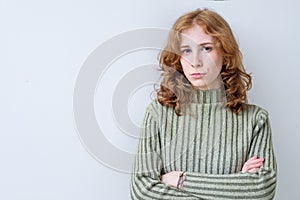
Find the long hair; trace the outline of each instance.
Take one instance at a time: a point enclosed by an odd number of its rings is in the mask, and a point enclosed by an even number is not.
[[[193,87],[184,75],[184,73],[180,61],[181,55],[180,51],[181,39],[181,32],[188,29],[194,25],[198,25],[203,29],[205,33],[215,38],[216,46],[222,55],[224,60],[220,74],[223,81],[227,100],[226,105],[233,112],[238,113],[247,107],[247,92],[251,87],[251,76],[245,72],[242,62],[242,55],[231,29],[229,25],[220,15],[213,11],[206,9],[198,9],[196,10],[185,14],[177,19],[169,33],[167,41],[159,56],[160,69],[162,72],[162,80],[160,87],[157,91],[157,95],[159,103],[165,106],[169,106],[174,108],[177,115],[180,115],[183,108],[192,101],[192,94]]]

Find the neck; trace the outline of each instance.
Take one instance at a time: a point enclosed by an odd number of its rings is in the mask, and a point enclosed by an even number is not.
[[[203,103],[201,104],[210,103],[218,103],[225,102],[226,100],[226,94],[224,90],[220,88],[218,89],[205,90],[197,89],[195,91],[193,101],[195,103]]]

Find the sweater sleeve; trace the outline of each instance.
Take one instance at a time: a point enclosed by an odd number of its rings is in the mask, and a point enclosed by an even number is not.
[[[247,160],[251,157],[255,155],[259,157],[263,157],[265,160],[263,165],[257,173],[242,173],[242,172],[231,174],[204,174],[193,172],[186,172],[185,180],[183,184],[182,191],[184,191],[193,194],[202,199],[242,199],[269,200],[274,198],[276,185],[277,172],[275,159],[272,145],[271,130],[267,112],[261,109],[256,116],[252,139],[251,141]]]
[[[160,177],[162,166],[162,162],[160,156],[160,149],[159,132],[157,124],[157,120],[155,115],[148,106],[144,119],[143,124],[142,133],[139,140],[138,147],[138,151],[135,160],[131,177],[130,191],[131,199],[136,200],[152,200],[156,199],[163,200],[171,200],[183,199],[190,200],[201,199],[191,195],[186,192],[178,190],[177,188],[166,185],[160,181]]]

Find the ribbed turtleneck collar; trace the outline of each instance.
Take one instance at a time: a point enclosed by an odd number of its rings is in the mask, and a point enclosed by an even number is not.
[[[221,89],[205,90],[196,89],[194,94],[193,101],[191,102],[197,103],[201,103],[203,104],[208,103],[212,103],[225,102],[226,100],[226,98],[225,91]]]

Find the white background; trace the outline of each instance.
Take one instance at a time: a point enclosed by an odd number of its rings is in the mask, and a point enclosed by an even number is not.
[[[250,102],[260,105],[269,111],[273,130],[273,139],[278,165],[278,183],[276,199],[298,199],[299,195],[300,137],[299,131],[300,111],[298,103],[300,96],[299,61],[300,44],[299,5],[298,1],[257,0],[199,1],[194,0],[184,1],[179,0],[151,1],[144,0],[108,1],[87,0],[83,1],[59,0],[46,1],[30,0],[26,1],[16,0],[0,0],[0,68],[0,92],[1,98],[0,111],[0,199],[11,200],[23,199],[30,200],[70,200],[129,199],[129,190],[130,174],[116,171],[100,163],[89,154],[81,143],[73,115],[73,93],[75,82],[82,65],[92,51],[108,39],[123,32],[146,27],[170,28],[175,19],[184,13],[198,8],[209,7],[220,13],[229,23],[234,31],[244,56],[244,63],[248,72],[252,72],[254,85],[250,93]],[[138,140],[130,138],[119,131],[110,115],[103,109],[110,106],[109,101],[118,77],[140,64],[156,61],[156,52],[145,51],[124,57],[111,66],[106,77],[99,81],[98,91],[95,95],[95,109],[99,122],[104,118],[107,122],[103,128],[107,137],[112,143],[125,151],[134,152]],[[129,113],[134,123],[140,124],[146,104],[151,101],[147,95],[152,89],[146,85],[134,94],[128,105]],[[103,99],[107,100],[99,103]]]

